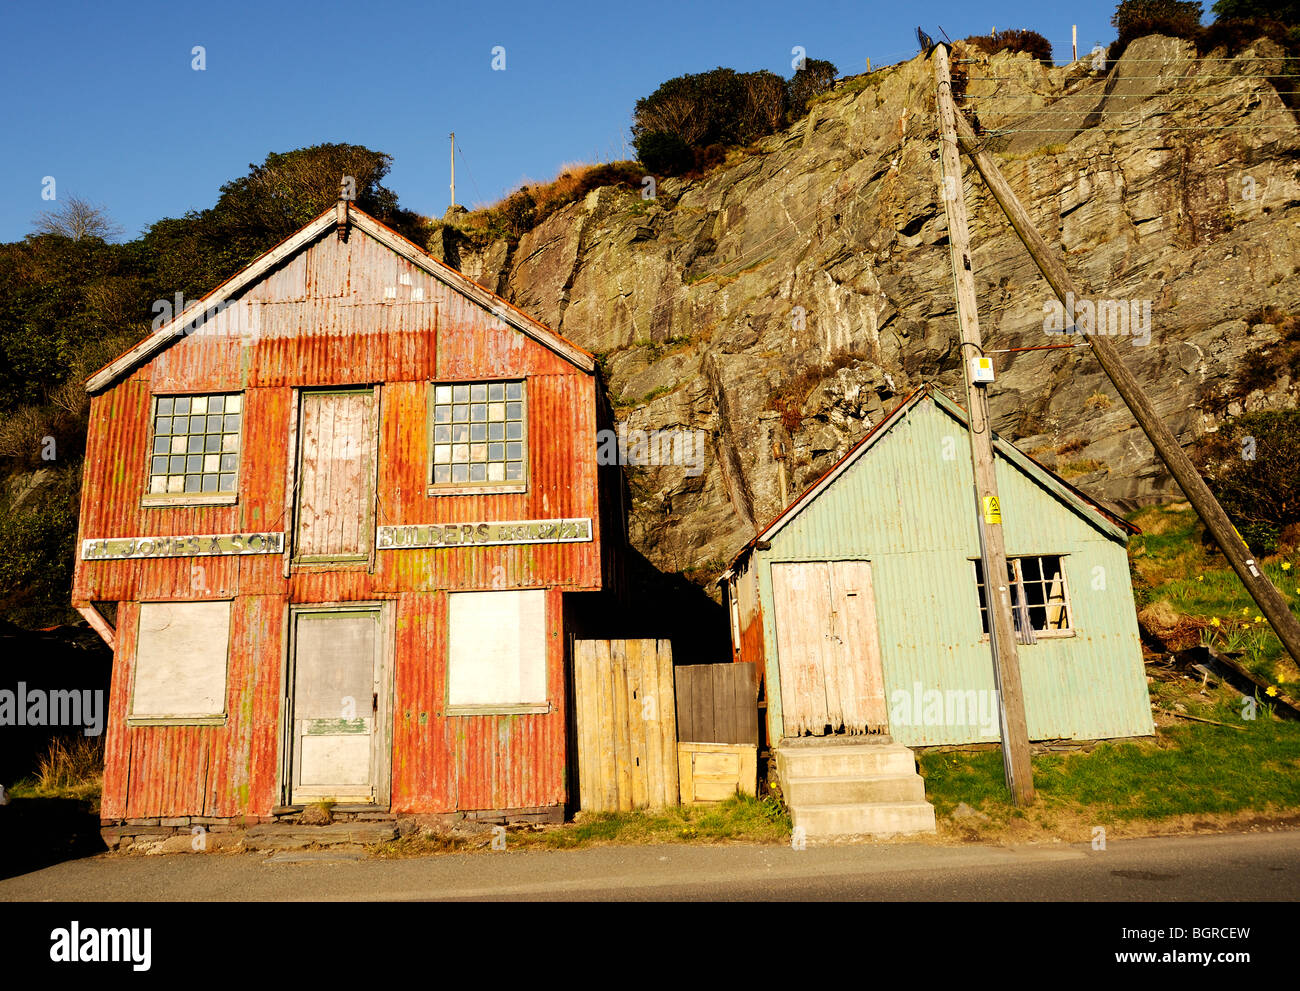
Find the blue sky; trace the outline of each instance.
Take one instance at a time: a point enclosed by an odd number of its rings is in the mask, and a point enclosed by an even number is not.
[[[996,0],[920,4],[762,0],[733,4],[673,0],[533,3],[502,0],[494,3],[238,3],[6,4],[0,24],[0,84],[7,95],[0,113],[5,149],[0,161],[0,241],[21,240],[42,208],[42,178],[53,175],[59,195],[73,193],[104,205],[130,238],[156,220],[212,205],[222,184],[268,154],[327,141],[361,144],[394,156],[387,182],[407,208],[440,217],[448,205],[448,132],[458,134],[457,200],[470,206],[495,200],[525,180],[549,179],[563,162],[633,158],[628,131],[633,103],[669,77],[725,65],[740,70],[768,69],[789,77],[793,46],[835,63],[845,75],[915,55],[917,23],[937,37],[940,24],[953,39],[995,28],[1030,27],[1050,38],[1058,60],[1068,58],[1071,23],[1078,23],[1080,50],[1113,40],[1110,3],[1065,5]],[[505,47],[505,71],[491,69],[493,47]],[[192,69],[194,46],[204,46],[206,69]]]

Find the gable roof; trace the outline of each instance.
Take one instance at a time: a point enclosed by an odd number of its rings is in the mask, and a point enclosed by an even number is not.
[[[87,379],[86,390],[93,393],[108,387],[186,335],[176,332],[213,305],[230,299],[257,282],[275,268],[336,228],[340,212],[333,205],[314,220],[261,256]],[[584,371],[592,372],[595,368],[594,356],[556,333],[524,312],[444,263],[432,257],[412,242],[358,208],[348,203],[346,211],[347,222],[457,292],[478,303],[511,326],[557,353]]]
[[[740,549],[729,564],[729,571],[760,543],[769,540],[810,505],[849,468],[925,399],[930,398],[937,408],[954,419],[965,429],[968,423],[965,410],[931,383],[925,383],[912,392],[855,444],[829,469]],[[994,444],[996,453],[1012,463],[1087,522],[1112,538],[1123,542],[1129,534],[1141,533],[1140,529],[1105,508],[1075,487],[995,433]]]

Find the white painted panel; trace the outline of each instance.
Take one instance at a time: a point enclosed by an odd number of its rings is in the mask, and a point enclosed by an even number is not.
[[[366,732],[361,734],[341,735],[303,736],[301,742],[301,785],[310,787],[369,786],[371,777],[371,735]]]
[[[209,716],[224,714],[226,709],[226,684],[231,605],[229,601],[214,602],[141,603],[131,713],[136,717]]]
[[[541,590],[449,593],[449,649],[448,704],[452,706],[475,706],[541,704],[546,702],[546,651],[545,592]]]

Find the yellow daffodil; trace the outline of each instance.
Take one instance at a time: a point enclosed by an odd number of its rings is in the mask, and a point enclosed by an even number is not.
[[[1211,624],[1216,627],[1220,626],[1220,620],[1216,617],[1211,619]]]
[[[1278,690],[1276,686],[1271,686],[1266,689],[1266,694],[1270,696],[1275,696],[1278,694]]]
[[[1255,623],[1259,623],[1262,621],[1262,617],[1257,615],[1254,620]]]
[[[1291,562],[1283,562],[1281,566],[1283,571],[1287,571],[1291,569]]]
[[[1198,575],[1197,577],[1197,581],[1199,582],[1203,582],[1204,578],[1204,576],[1202,575]]]

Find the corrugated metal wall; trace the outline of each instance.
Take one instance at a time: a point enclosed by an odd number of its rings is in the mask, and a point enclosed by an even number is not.
[[[772,537],[770,550],[752,552],[759,576],[767,660],[769,729],[776,735],[782,731],[770,564],[774,561],[864,559],[872,563],[887,703],[893,708],[897,692],[993,690],[992,658],[981,628],[971,559],[979,557],[966,429],[926,397],[837,480]],[[1124,545],[1086,522],[1014,465],[998,456],[997,471],[1008,556],[1061,554],[1073,611],[1074,637],[1044,638],[1019,650],[1030,738],[1103,738],[1153,733]],[[890,732],[905,745],[989,742],[976,719],[956,726],[897,722],[891,715]]]
[[[374,571],[301,567],[285,579],[282,555],[76,562],[73,601],[121,601],[103,811],[104,818],[164,815],[266,815],[278,800],[281,683],[289,603],[397,600],[394,737],[393,808],[411,811],[536,807],[564,802],[564,689],[560,590],[593,590],[602,586],[602,552],[595,463],[595,378],[356,230],[345,244],[329,233],[281,266],[194,333],[92,400],[79,538],[290,531],[293,519],[286,498],[295,387],[382,384],[377,525],[591,517],[595,540],[585,543],[377,550]],[[441,717],[446,658],[445,589],[549,588],[549,714]],[[139,600],[234,598],[228,683],[230,719],[225,727],[125,727]],[[427,493],[427,393],[429,381],[527,377],[529,482],[525,493],[430,497]],[[143,508],[152,394],[243,391],[245,406],[237,506]]]

